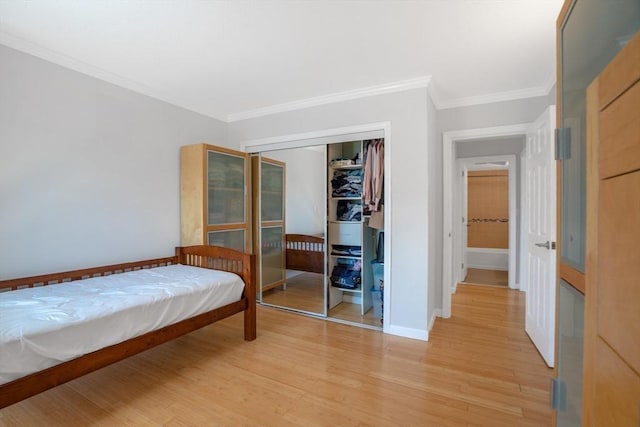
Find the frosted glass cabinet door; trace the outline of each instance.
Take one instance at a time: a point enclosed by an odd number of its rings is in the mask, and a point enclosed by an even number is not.
[[[244,251],[245,245],[245,230],[230,230],[228,231],[214,231],[208,232],[208,244],[211,245],[224,247],[241,251]]]
[[[593,0],[577,0],[573,3],[561,28],[561,122],[560,126],[569,130],[569,158],[562,161],[561,174],[562,185],[561,204],[561,261],[582,272],[585,270],[585,243],[586,225],[585,221],[586,201],[586,88],[622,48],[629,39],[640,27],[640,1],[636,0],[597,1]]]
[[[208,189],[207,193],[208,225],[240,224],[245,222],[245,200],[244,196],[245,186],[245,158],[230,154],[208,151],[207,156],[207,169]]]
[[[284,199],[284,167],[263,161],[261,165],[261,218],[262,222],[271,221],[283,221],[284,211],[283,207]]]
[[[274,227],[263,227],[261,231],[261,260],[262,284],[267,285],[284,280],[285,271],[284,267],[284,230],[282,226],[276,226]]]
[[[558,304],[558,352],[557,375],[562,402],[557,409],[557,427],[581,426],[582,405],[584,328],[584,295],[561,279],[560,284]]]

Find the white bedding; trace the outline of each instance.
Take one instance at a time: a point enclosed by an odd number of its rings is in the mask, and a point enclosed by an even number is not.
[[[244,286],[242,279],[235,274],[214,270],[177,264],[169,266],[146,269],[47,286],[0,293],[0,384],[2,384],[107,346],[112,345],[225,305],[240,300]]]

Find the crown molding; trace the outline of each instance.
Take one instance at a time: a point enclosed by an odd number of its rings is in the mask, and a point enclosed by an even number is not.
[[[93,77],[135,92],[208,117],[224,122],[224,120],[189,104],[166,94],[161,91],[119,75],[91,65],[84,62],[42,46],[8,34],[5,32],[0,31],[0,44],[16,50],[39,58],[71,70]]]
[[[428,94],[430,97],[433,103],[436,110],[437,110],[441,109],[440,105],[441,105],[440,99],[441,99],[440,95],[434,80],[432,80],[428,86],[427,89]]]
[[[441,100],[437,107],[439,109],[447,109],[486,104],[516,100],[544,96],[548,95],[550,87],[547,88],[548,82],[543,86],[535,87],[502,92],[492,93],[474,96],[453,99],[445,100]]]
[[[547,96],[555,83],[555,74],[551,74],[543,86],[522,89],[447,100],[442,98],[431,76],[426,76],[319,96],[231,114],[224,117],[210,112],[148,86],[36,44],[0,31],[0,44],[34,56],[61,66],[156,99],[173,105],[222,122],[234,122],[284,112],[297,110],[378,95],[404,91],[420,88],[426,88],[435,108],[439,110],[523,99],[534,97]]]
[[[270,106],[227,115],[227,122],[232,122],[284,112],[298,110],[323,105],[351,100],[378,95],[429,87],[431,80],[431,76],[423,76],[421,77],[362,88],[324,95]]]

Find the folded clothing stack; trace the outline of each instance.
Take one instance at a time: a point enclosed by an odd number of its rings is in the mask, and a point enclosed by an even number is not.
[[[339,200],[337,204],[337,208],[336,217],[338,221],[352,221],[354,222],[361,221],[362,217],[362,205],[360,201],[343,200]]]
[[[334,171],[334,175],[331,181],[332,189],[332,197],[361,197],[362,193],[362,169],[357,169],[355,170],[338,170]]]
[[[360,288],[361,282],[361,261],[353,259],[338,259],[336,264],[333,268],[330,279],[332,286],[344,289],[356,289]]]

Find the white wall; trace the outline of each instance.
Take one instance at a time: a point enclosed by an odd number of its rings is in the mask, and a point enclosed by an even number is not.
[[[427,338],[428,300],[428,230],[427,226],[429,195],[427,187],[428,173],[428,97],[426,88],[422,88],[325,105],[230,123],[228,135],[229,141],[238,147],[244,141],[380,122],[391,122],[391,141],[385,145],[385,153],[391,154],[391,195],[392,211],[391,226],[393,235],[384,242],[391,241],[392,265],[386,266],[391,272],[390,301],[384,302],[390,306],[390,332],[423,338]]]
[[[171,255],[180,238],[179,195],[179,146],[204,141],[224,146],[226,134],[226,124],[67,69],[0,45],[0,279],[148,258]]]
[[[428,185],[429,197],[428,226],[429,258],[429,295],[428,299],[429,329],[433,326],[435,316],[440,314],[442,304],[443,256],[443,237],[442,233],[443,225],[443,179],[442,160],[443,156],[442,138],[437,118],[437,112],[430,97],[428,103],[427,123],[428,139]]]
[[[467,267],[470,268],[497,270],[508,271],[509,263],[509,249],[478,248],[468,247],[464,249],[466,251]]]
[[[307,234],[312,235],[324,233],[325,226],[326,198],[326,154],[324,145],[323,147],[299,148],[266,152],[262,154],[266,157],[286,162],[286,212],[286,233],[295,234]]]
[[[489,127],[502,126],[525,123],[531,123],[539,117],[550,104],[551,95],[539,97],[472,106],[438,110],[438,123],[442,132],[457,130],[472,129]]]

